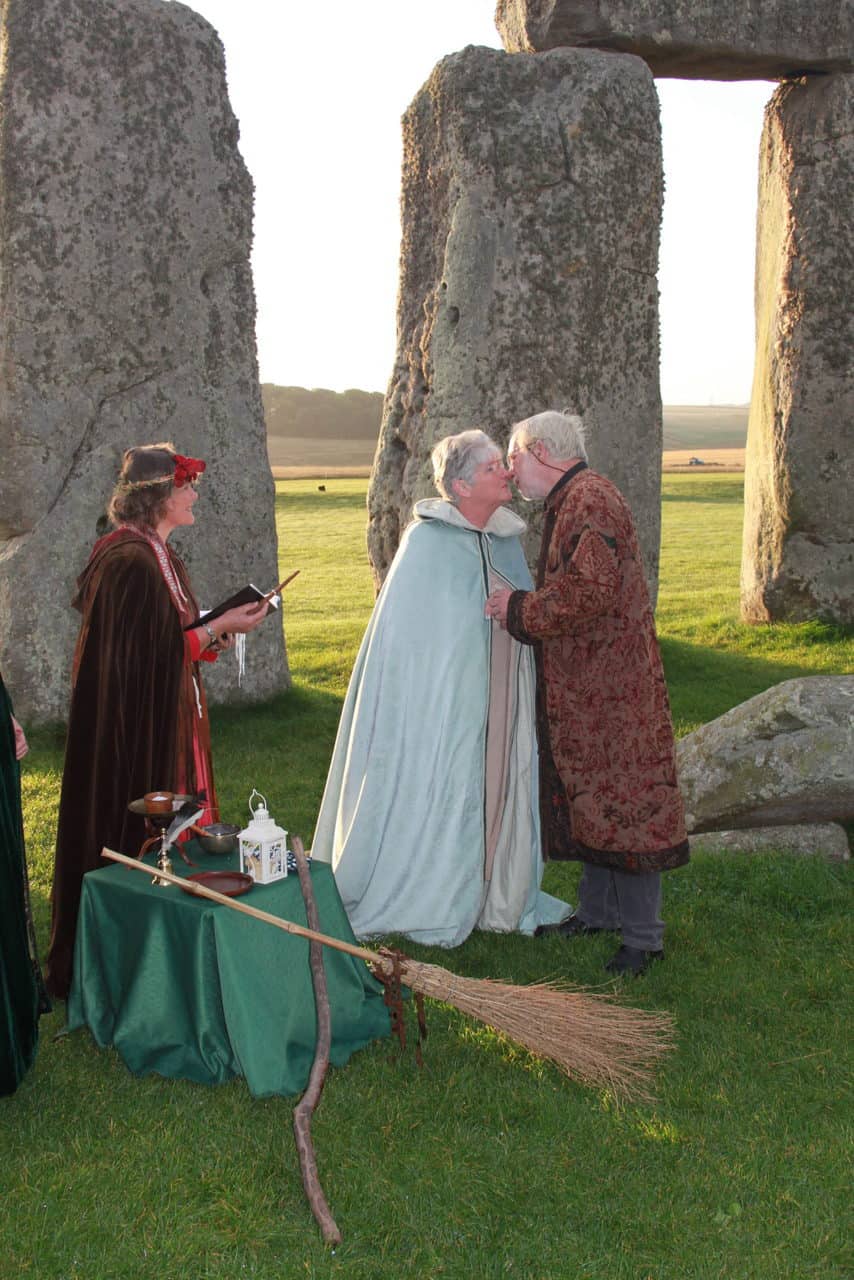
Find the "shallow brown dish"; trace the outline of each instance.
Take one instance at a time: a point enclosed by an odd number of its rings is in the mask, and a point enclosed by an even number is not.
[[[240,896],[252,888],[255,882],[251,876],[246,873],[234,871],[206,871],[184,877],[185,881],[197,882],[226,896],[233,897]],[[186,892],[192,894],[193,890],[184,883],[180,887]]]

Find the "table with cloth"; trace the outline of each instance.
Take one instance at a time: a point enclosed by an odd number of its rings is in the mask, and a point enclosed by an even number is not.
[[[316,1019],[308,941],[172,886],[154,886],[149,876],[118,864],[84,875],[67,1017],[69,1031],[87,1025],[99,1047],[113,1046],[134,1075],[154,1074],[212,1084],[243,1075],[253,1096],[292,1095],[305,1088],[316,1048]],[[389,1035],[390,1027],[382,989],[363,961],[325,946],[323,952],[331,1012],[332,1036],[330,1063],[338,1067],[372,1039]],[[297,874],[270,884],[255,886],[238,900],[305,927],[307,917]],[[349,942],[355,941],[329,866],[311,863],[311,875],[322,932]],[[184,847],[196,866],[190,868],[173,852],[174,874],[237,869],[238,855],[209,856],[193,840]]]

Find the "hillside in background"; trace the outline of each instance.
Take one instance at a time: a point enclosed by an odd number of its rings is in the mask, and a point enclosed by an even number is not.
[[[288,469],[307,474],[322,473],[332,475],[344,468],[351,474],[356,467],[360,473],[370,468],[380,425],[384,398],[382,393],[353,389],[340,393],[324,389],[310,389],[262,384],[262,397],[266,421],[269,459],[273,469]],[[743,450],[746,441],[748,406],[666,406],[663,412],[663,448],[666,453],[684,451],[687,456],[674,461],[687,463],[689,454],[700,452]]]
[[[273,384],[262,384],[261,391],[268,437],[313,439],[364,440],[376,441],[379,431],[384,398],[382,394],[353,389],[340,393],[324,389],[307,389],[299,387],[280,387]]]

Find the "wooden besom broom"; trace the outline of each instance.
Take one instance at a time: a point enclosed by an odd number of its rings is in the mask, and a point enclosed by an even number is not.
[[[439,966],[399,957],[401,980],[415,992],[452,1006],[511,1039],[537,1057],[551,1060],[568,1076],[595,1087],[604,1087],[623,1097],[650,1100],[653,1068],[673,1045],[673,1021],[668,1013],[642,1011],[618,1004],[613,996],[572,989],[563,983],[543,982],[523,986],[457,975]],[[357,957],[379,972],[389,975],[395,962],[388,956],[279,918],[210,889],[194,881],[158,871],[160,879],[282,930]],[[152,867],[104,847],[101,856],[151,876]]]

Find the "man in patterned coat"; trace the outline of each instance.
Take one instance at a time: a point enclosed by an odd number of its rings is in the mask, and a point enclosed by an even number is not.
[[[574,937],[606,931],[620,932],[622,945],[606,966],[611,972],[641,975],[654,959],[662,958],[661,872],[688,862],[689,849],[677,779],[669,702],[636,532],[627,503],[612,482],[588,469],[582,420],[570,413],[543,412],[517,424],[511,434],[508,457],[520,493],[527,499],[545,499],[545,523],[534,591],[497,590],[488,599],[485,612],[520,641],[534,646],[537,674],[537,725],[540,759],[540,799],[543,851],[545,857],[583,861],[578,910],[566,920],[536,931]]]

